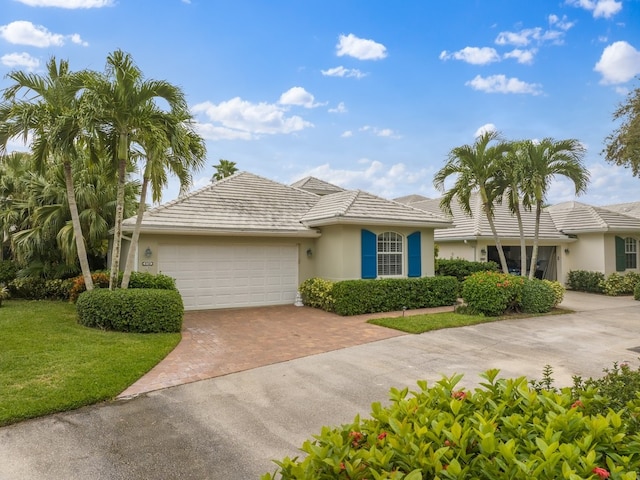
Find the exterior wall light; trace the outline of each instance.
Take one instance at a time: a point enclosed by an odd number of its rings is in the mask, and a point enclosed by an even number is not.
[[[150,247],[147,247],[144,253],[144,255],[146,258],[150,258],[152,255],[152,249],[151,251]]]
[[[565,254],[569,254],[570,252],[569,248],[565,248],[564,251]]]
[[[306,250],[306,254],[308,258],[311,258],[313,254],[313,253],[311,248],[309,248]]]

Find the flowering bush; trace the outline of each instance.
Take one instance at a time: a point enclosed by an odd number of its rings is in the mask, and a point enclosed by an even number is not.
[[[73,283],[71,288],[69,292],[69,300],[75,304],[79,296],[82,292],[86,291],[86,288],[84,276],[81,275],[72,279]],[[99,288],[107,288],[109,285],[109,276],[105,273],[92,273],[91,277],[93,281],[94,287]]]
[[[543,279],[542,282],[550,286],[554,293],[554,303],[553,308],[560,304],[563,300],[566,289],[564,287],[560,282]]]
[[[327,311],[334,311],[334,300],[332,296],[333,282],[316,277],[305,280],[299,287],[299,290],[305,305],[310,307],[317,308]]]
[[[604,293],[611,296],[628,295],[633,293],[636,286],[640,281],[640,275],[634,272],[630,272],[624,275],[619,274],[614,272],[600,282],[600,287]]]
[[[373,403],[370,418],[364,419],[357,415],[353,422],[337,428],[323,427],[320,433],[304,443],[301,449],[306,455],[302,460],[287,458],[274,462],[279,466],[274,473],[262,476],[262,480],[343,479],[359,480],[370,479],[503,479],[598,479],[635,480],[640,467],[640,443],[636,432],[629,428],[628,418],[611,409],[602,414],[592,412],[592,403],[599,397],[596,389],[581,391],[579,399],[575,397],[571,388],[538,391],[528,386],[527,378],[499,379],[497,370],[490,370],[482,375],[484,382],[473,391],[458,387],[461,375],[444,378],[430,387],[423,381],[418,382],[418,391],[390,389],[390,406]],[[640,409],[640,400],[635,399],[629,408]]]
[[[521,303],[524,278],[512,275],[490,271],[473,273],[462,283],[462,297],[471,311],[489,316],[497,316],[502,314],[509,309],[518,309]]]

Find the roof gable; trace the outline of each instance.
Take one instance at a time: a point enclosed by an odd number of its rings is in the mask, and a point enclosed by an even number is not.
[[[346,190],[338,186],[325,181],[319,179],[315,177],[309,176],[297,181],[293,183],[291,186],[313,193],[320,195],[325,195],[338,192],[344,191]]]
[[[593,232],[620,231],[640,231],[640,219],[632,216],[623,214],[605,207],[598,207],[589,205],[575,201],[570,201],[551,206],[546,209],[550,214],[557,228],[564,233],[572,234]]]

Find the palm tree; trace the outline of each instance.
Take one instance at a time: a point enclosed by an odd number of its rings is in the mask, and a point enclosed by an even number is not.
[[[70,210],[78,258],[87,289],[92,290],[93,284],[78,212],[73,181],[72,163],[78,156],[78,145],[83,134],[79,113],[83,110],[78,95],[82,87],[79,75],[69,71],[69,63],[63,60],[57,63],[54,57],[47,62],[47,74],[43,75],[15,71],[8,73],[8,78],[13,81],[12,85],[3,91],[3,102],[0,108],[0,153],[5,152],[7,143],[11,138],[20,137],[26,140],[29,134],[33,135],[32,151],[34,159],[38,165],[62,163],[64,169],[67,199]],[[25,100],[17,98],[20,93]]]
[[[237,172],[236,162],[231,161],[223,159],[220,159],[218,164],[213,166],[216,170],[212,178],[213,181],[218,181],[230,176]]]
[[[589,181],[589,173],[582,160],[586,150],[577,139],[557,140],[546,138],[539,142],[527,141],[521,144],[522,154],[526,162],[525,173],[527,181],[523,183],[523,192],[535,205],[535,227],[532,254],[529,273],[529,277],[533,278],[536,270],[538,250],[540,220],[542,211],[552,180],[557,176],[564,176],[573,182],[576,196],[585,192]]]
[[[166,102],[175,118],[184,118],[188,109],[183,92],[177,87],[165,81],[151,80],[144,80],[141,70],[135,65],[131,56],[118,49],[108,55],[105,75],[97,77],[91,75],[86,77],[86,99],[93,108],[91,120],[97,133],[101,136],[104,146],[110,151],[117,170],[118,187],[117,194],[113,245],[111,259],[110,289],[116,288],[120,266],[120,259],[122,239],[122,224],[124,216],[124,193],[127,176],[127,170],[131,163],[132,144],[144,138],[144,132],[153,131],[157,126],[153,126],[155,101]]]
[[[508,274],[508,268],[502,245],[494,224],[494,203],[500,193],[498,187],[497,176],[499,172],[499,161],[510,149],[509,144],[501,140],[500,134],[494,131],[485,133],[478,137],[473,145],[465,145],[453,148],[448,155],[448,159],[444,167],[437,172],[434,178],[434,186],[440,191],[444,193],[440,205],[445,212],[451,214],[451,204],[455,197],[466,215],[472,215],[470,200],[473,192],[478,191],[480,196],[484,213],[489,223],[497,248],[502,270]],[[451,175],[456,175],[455,184],[449,189],[445,189],[445,182]],[[497,142],[490,146],[491,142]]]
[[[509,209],[516,217],[518,226],[520,241],[520,276],[526,276],[527,268],[526,245],[521,208],[531,211],[531,201],[528,195],[524,194],[523,185],[527,182],[525,173],[526,167],[526,158],[524,157],[520,142],[512,142],[509,152],[500,159],[500,166],[498,170],[497,181],[497,188],[500,193],[499,202],[505,202],[506,201]]]
[[[192,182],[191,171],[200,169],[204,164],[206,149],[203,139],[195,133],[190,122],[191,117],[173,118],[172,114],[156,111],[157,121],[150,123],[156,126],[160,125],[161,129],[155,128],[146,132],[144,137],[137,141],[144,148],[140,158],[143,163],[143,178],[135,225],[122,279],[121,287],[127,289],[135,259],[142,219],[146,206],[146,201],[148,186],[152,186],[152,200],[156,202],[160,201],[163,187],[167,184],[168,179],[167,174],[169,172],[175,175],[180,182],[180,193],[187,191]]]

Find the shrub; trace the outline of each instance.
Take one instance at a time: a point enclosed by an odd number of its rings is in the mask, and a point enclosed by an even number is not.
[[[462,297],[470,311],[489,316],[498,316],[511,309],[518,309],[521,303],[522,293],[522,288],[525,281],[522,277],[496,272],[487,271],[474,273],[465,280],[462,285]]]
[[[180,293],[174,290],[158,289],[121,289],[111,290],[98,288],[91,291],[85,291],[78,297],[77,304],[78,320],[80,324],[90,327],[126,332],[150,333],[169,332],[181,332],[184,309]]]
[[[572,290],[596,293],[603,293],[601,282],[605,279],[604,274],[600,272],[596,272],[580,270],[576,270],[574,271],[569,271],[567,281],[568,288]]]
[[[551,285],[539,279],[526,279],[523,284],[522,291],[521,308],[524,313],[545,313],[551,311],[556,304],[556,297],[555,292]]]
[[[636,284],[636,285],[634,289],[634,299],[636,300],[640,300],[640,283]]]
[[[458,298],[459,282],[453,277],[440,276],[436,277],[406,278],[400,279],[354,280],[341,281],[334,283],[331,293],[333,300],[334,311],[340,315],[355,315],[368,313],[398,311],[405,309],[411,309],[435,307],[455,304]]]
[[[569,387],[558,391],[536,390],[528,386],[526,378],[498,379],[498,370],[490,370],[481,376],[486,380],[473,391],[457,387],[462,375],[444,378],[429,388],[426,381],[418,381],[419,391],[409,393],[408,389],[390,389],[390,406],[373,403],[370,418],[362,419],[357,415],[353,422],[337,428],[323,427],[320,433],[304,443],[301,449],[306,455],[302,460],[287,458],[275,462],[278,466],[273,475],[265,474],[261,480],[341,478],[354,480],[373,479],[451,479],[474,478],[490,479],[507,478],[516,479],[545,478],[587,479],[610,478],[629,480],[635,479],[640,466],[637,437],[625,416],[611,409],[603,415],[588,413],[596,395],[591,390],[577,400]],[[633,400],[634,406],[640,406],[640,400]]]
[[[551,287],[554,293],[554,303],[553,308],[560,304],[563,300],[566,289],[562,285],[560,282],[543,279],[543,282]]]
[[[129,288],[145,288],[158,289],[177,290],[175,279],[164,274],[154,274],[146,272],[132,272],[129,283]],[[121,280],[122,274],[120,274],[120,282]]]
[[[6,299],[10,298],[10,294],[9,289],[5,286],[1,284],[0,285],[0,306],[2,306],[2,301]]]
[[[457,278],[459,282],[463,282],[465,278],[474,273],[484,271],[498,271],[498,266],[494,261],[484,262],[475,262],[462,259],[439,259],[437,268],[436,275],[453,276]]]
[[[331,293],[333,288],[333,282],[316,277],[305,280],[300,286],[299,289],[304,304],[310,307],[317,308],[330,312],[334,310],[333,303],[333,298]]]
[[[5,285],[14,280],[16,277],[19,269],[17,264],[13,261],[9,260],[2,260],[0,263],[0,283]]]
[[[37,277],[25,277],[23,278],[16,278],[10,282],[8,286],[13,296],[25,299],[36,300],[45,299],[47,290],[45,280]]]
[[[86,291],[86,288],[84,276],[81,275],[72,279],[72,286],[69,293],[69,300],[74,303],[77,301],[80,294]],[[109,285],[109,276],[107,273],[97,272],[91,275],[93,281],[94,287],[99,288],[107,288]]]
[[[619,274],[614,272],[601,281],[600,287],[604,293],[611,296],[628,295],[633,293],[635,287],[639,282],[640,275],[634,272],[630,272],[624,275]]]

